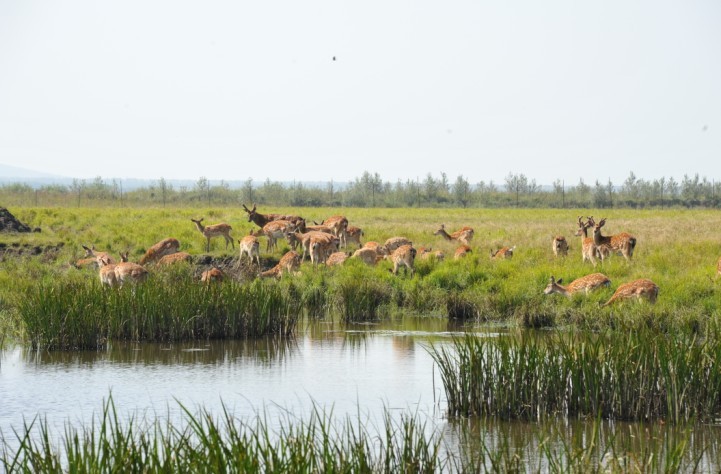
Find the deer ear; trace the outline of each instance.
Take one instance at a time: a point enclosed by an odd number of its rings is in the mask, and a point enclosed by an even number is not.
[[[563,283],[563,279],[561,278],[556,281],[557,284],[561,284]]]

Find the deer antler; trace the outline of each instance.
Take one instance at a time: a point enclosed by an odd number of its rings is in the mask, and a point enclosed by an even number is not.
[[[246,212],[250,214],[251,212],[246,206],[245,204],[242,204],[243,207]]]
[[[607,218],[602,218],[598,225],[599,228],[603,227],[605,225],[606,219]]]
[[[591,226],[595,226],[595,222],[592,216],[589,216],[588,219],[587,223]]]

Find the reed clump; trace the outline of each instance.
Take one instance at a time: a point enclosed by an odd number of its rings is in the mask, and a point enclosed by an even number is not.
[[[525,331],[511,337],[485,338],[469,335],[456,341],[451,347],[432,347],[431,353],[439,367],[448,401],[448,414],[454,416],[496,416],[506,419],[535,420],[546,416],[595,417],[606,419],[639,421],[659,419],[674,423],[715,420],[721,413],[721,340],[717,334],[705,337],[682,333],[663,334],[650,330],[608,331],[598,334],[574,331],[566,332],[557,331],[543,337]]]

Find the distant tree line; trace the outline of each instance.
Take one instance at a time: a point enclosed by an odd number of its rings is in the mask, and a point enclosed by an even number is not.
[[[124,191],[120,180],[105,181],[100,176],[91,181],[75,179],[70,185],[48,185],[35,188],[27,184],[15,183],[0,186],[0,206],[63,206],[92,207],[98,206],[157,207],[171,206],[178,207],[227,206],[255,203],[262,206],[305,207],[458,207],[489,208],[508,207],[531,208],[631,208],[698,207],[717,208],[721,203],[721,183],[703,177],[684,175],[680,181],[670,178],[662,178],[651,181],[638,178],[632,171],[623,183],[601,182],[587,183],[582,179],[572,184],[557,180],[549,187],[542,187],[524,174],[509,173],[503,182],[485,181],[470,183],[462,174],[451,181],[446,174],[393,182],[384,181],[379,174],[366,172],[349,183],[338,185],[332,181],[321,185],[309,185],[301,182],[281,183],[268,179],[260,185],[249,179],[239,186],[232,187],[226,182],[212,184],[207,178],[201,176],[193,186],[175,186],[162,178],[145,187]]]

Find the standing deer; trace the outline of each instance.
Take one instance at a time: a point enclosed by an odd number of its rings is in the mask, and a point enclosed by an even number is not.
[[[253,222],[261,228],[270,222],[277,220],[284,220],[292,222],[301,232],[305,232],[305,220],[301,217],[292,215],[270,214],[262,214],[257,212],[255,203],[252,209],[248,209],[244,203],[243,208],[249,214],[248,222]]]
[[[206,238],[206,251],[209,252],[210,246],[210,241],[212,237],[221,236],[225,239],[227,249],[229,242],[234,249],[234,242],[229,233],[232,229],[232,227],[225,223],[221,223],[207,226],[203,226],[202,222],[204,218],[197,220],[191,218],[190,220],[195,224],[197,228]]]
[[[393,263],[392,273],[396,276],[400,267],[404,267],[404,273],[407,274],[409,270],[412,277],[414,273],[414,262],[417,251],[409,244],[405,244],[395,249],[391,254],[390,258]]]
[[[412,247],[412,242],[408,239],[404,237],[392,237],[387,239],[384,246],[389,255],[391,254],[398,248],[405,245],[411,245]],[[368,246],[369,242],[365,245]]]
[[[258,237],[251,230],[250,234],[238,240],[240,252],[238,266],[242,263],[243,257],[245,255],[247,255],[251,264],[255,258],[257,264],[260,265],[260,252],[259,250],[260,246]]]
[[[574,293],[582,292],[587,295],[592,291],[602,287],[608,287],[611,283],[610,279],[606,276],[600,273],[593,273],[577,279],[573,281],[567,286],[562,286],[563,279],[555,280],[553,276],[550,277],[550,281],[548,285],[544,290],[544,294],[549,295],[555,293],[561,294],[571,298]]]
[[[595,224],[591,216],[588,221],[594,226],[593,235],[594,244],[598,247],[608,247],[613,251],[620,252],[627,261],[631,261],[636,244],[636,238],[630,234],[624,232],[622,233],[610,236],[603,236],[601,233],[601,229],[605,224],[607,218],[602,218],[598,224]]]
[[[355,258],[360,260],[366,264],[372,266],[376,265],[377,262],[383,259],[383,256],[379,255],[375,249],[366,247],[356,250],[353,254],[351,258]]]
[[[567,256],[569,248],[568,244],[564,236],[555,236],[552,240],[552,248],[553,252],[556,257],[563,256]]]
[[[179,251],[180,245],[179,241],[174,238],[166,238],[155,244],[148,249],[142,258],[137,262],[141,265],[145,265],[159,260],[163,257],[167,255],[173,254]]]
[[[574,235],[581,237],[582,259],[583,262],[590,261],[595,268],[596,262],[596,257],[603,259],[604,255],[596,246],[592,237],[588,237],[588,229],[594,225],[591,224],[592,216],[584,223],[581,216],[578,216],[578,222],[579,228]]]
[[[445,229],[445,225],[441,224],[440,228],[432,234],[442,236],[445,240],[450,241],[454,240],[459,242],[465,245],[469,245],[474,235],[474,231],[471,227],[465,226],[459,230],[452,233],[453,234],[448,234]]]
[[[356,243],[360,249],[362,247],[361,238],[364,234],[361,228],[354,226],[348,226],[346,230],[346,246],[350,243]]]
[[[344,216],[340,215],[336,215],[328,218],[321,222],[321,225],[327,226],[331,231],[339,240],[342,247],[347,247],[347,237],[348,219]]]
[[[640,300],[645,299],[654,304],[658,298],[659,288],[655,283],[648,279],[639,279],[634,281],[620,285],[611,297],[602,307],[608,306],[619,300],[632,299]]]
[[[99,273],[101,284],[112,287],[117,285],[121,287],[127,282],[135,283],[144,281],[148,275],[148,271],[141,265],[128,261],[128,253],[121,253],[121,263],[110,263],[105,256],[97,256],[100,269]]]
[[[284,237],[288,232],[292,232],[296,226],[291,221],[279,219],[274,221],[269,222],[262,227],[262,232],[267,238],[267,251],[271,252],[277,248],[277,240]]]

